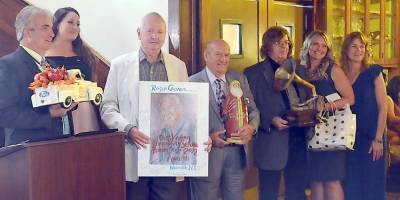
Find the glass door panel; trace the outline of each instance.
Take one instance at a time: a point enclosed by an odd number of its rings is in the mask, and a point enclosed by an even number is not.
[[[380,57],[380,37],[380,10],[381,6],[380,1],[376,0],[371,0],[369,14],[369,31],[368,35],[370,39],[371,45],[372,60],[373,59],[379,59]]]
[[[363,0],[352,0],[351,17],[351,32],[355,31],[364,32],[365,16],[365,1]]]
[[[332,41],[332,46],[333,52],[336,58],[339,58],[341,46],[342,43],[345,35],[345,17],[346,9],[345,4],[346,4],[345,0],[327,0],[327,32]]]
[[[386,0],[385,9],[385,21],[384,46],[384,58],[394,58],[395,54],[395,38],[394,36],[396,35],[395,30],[395,21],[396,17],[395,6],[395,0]]]

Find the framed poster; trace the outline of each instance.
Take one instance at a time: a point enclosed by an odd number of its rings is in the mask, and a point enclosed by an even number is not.
[[[208,176],[208,154],[205,150],[204,142],[208,140],[209,90],[209,83],[174,82],[149,82],[145,81],[140,83],[139,96],[139,129],[150,138],[151,143],[144,149],[138,150],[138,176]]]

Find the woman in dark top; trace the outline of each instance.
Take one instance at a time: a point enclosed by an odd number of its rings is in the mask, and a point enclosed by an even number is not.
[[[298,103],[299,99],[296,87],[292,83],[286,90],[280,91],[273,90],[274,74],[278,67],[288,59],[291,55],[293,44],[286,29],[276,26],[270,28],[264,33],[262,41],[263,44],[260,50],[261,54],[264,59],[263,61],[247,68],[244,72],[248,80],[250,88],[253,94],[256,105],[260,112],[260,117],[261,123],[254,141],[254,159],[259,172],[259,199],[268,200],[276,200],[278,196],[279,187],[282,174],[285,179],[285,199],[290,200],[305,200],[306,198],[304,191],[307,185],[306,162],[306,142],[304,129],[300,128],[291,127],[288,121],[283,116],[292,106]]]
[[[314,85],[316,89],[317,94],[324,97],[333,94],[339,94],[341,98],[330,102],[326,101],[323,106],[326,111],[337,108],[341,108],[354,103],[354,94],[350,83],[340,67],[336,63],[332,54],[331,44],[326,34],[320,31],[314,31],[307,36],[304,42],[301,52],[301,65],[299,68],[300,76]],[[345,178],[345,151],[328,151],[324,152],[310,152],[310,172],[312,200],[321,200],[325,199],[334,200],[342,200],[344,197],[341,181]]]
[[[68,69],[80,69],[84,79],[89,81],[93,78],[92,73],[96,65],[96,61],[95,57],[88,47],[83,42],[80,37],[80,17],[78,12],[74,8],[68,7],[61,8],[56,11],[53,18],[53,31],[55,35],[52,46],[46,53],[46,58],[51,66],[55,67],[64,66]],[[71,133],[75,133],[99,130],[99,125],[97,119],[96,109],[88,102],[81,102],[77,109],[70,114],[68,120],[70,124],[73,124]]]
[[[383,136],[386,123],[387,110],[386,103],[386,93],[384,81],[382,74],[382,67],[378,65],[368,65],[368,43],[364,35],[359,32],[352,32],[346,36],[342,47],[341,58],[341,65],[352,85],[355,96],[355,102],[352,108],[353,113],[356,114],[356,138],[354,146],[354,151],[348,151],[346,164],[347,168],[345,184],[345,198],[353,200],[383,200],[385,196],[385,155],[384,157],[385,148],[383,140]]]
[[[93,70],[96,66],[96,58],[87,46],[83,42],[80,37],[80,17],[78,12],[74,8],[68,7],[64,7],[66,8],[61,8],[56,11],[53,18],[53,31],[55,35],[52,46],[46,53],[46,58],[53,67],[56,67],[64,65],[67,69],[76,68],[80,69],[86,80],[92,80],[92,74]]]

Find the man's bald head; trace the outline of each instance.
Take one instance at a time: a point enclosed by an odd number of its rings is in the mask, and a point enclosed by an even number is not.
[[[224,40],[220,39],[215,39],[217,40],[212,40],[207,43],[207,46],[204,52],[204,60],[205,58],[207,68],[216,76],[219,77],[223,76],[227,71],[229,66],[230,58],[230,48],[229,46]]]
[[[166,25],[165,21],[159,13],[155,12],[151,12],[147,14],[142,18],[139,29],[140,29],[145,26],[147,21],[150,20],[157,20],[161,21],[164,25],[165,27]]]
[[[138,35],[139,39],[141,42],[141,48],[144,52],[146,56],[152,55],[155,56],[159,55],[160,52],[165,40],[166,32],[166,25],[164,20],[159,14],[155,12],[152,12],[147,14],[143,17],[141,25],[137,30]]]
[[[209,41],[207,44],[205,51],[210,51],[215,48],[218,47],[225,47],[229,49],[230,48],[228,44],[228,42],[227,44],[224,40],[220,39],[216,39]]]

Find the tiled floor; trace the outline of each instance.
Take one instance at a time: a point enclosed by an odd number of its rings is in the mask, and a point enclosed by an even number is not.
[[[256,187],[252,187],[254,188],[250,188],[245,191],[245,200],[258,200],[258,188]],[[310,190],[306,190],[305,192],[308,198],[308,200],[311,200],[310,194],[311,196],[311,192]],[[283,194],[279,196],[277,200],[284,200],[284,196]],[[396,199],[389,199],[392,200],[398,200]]]

